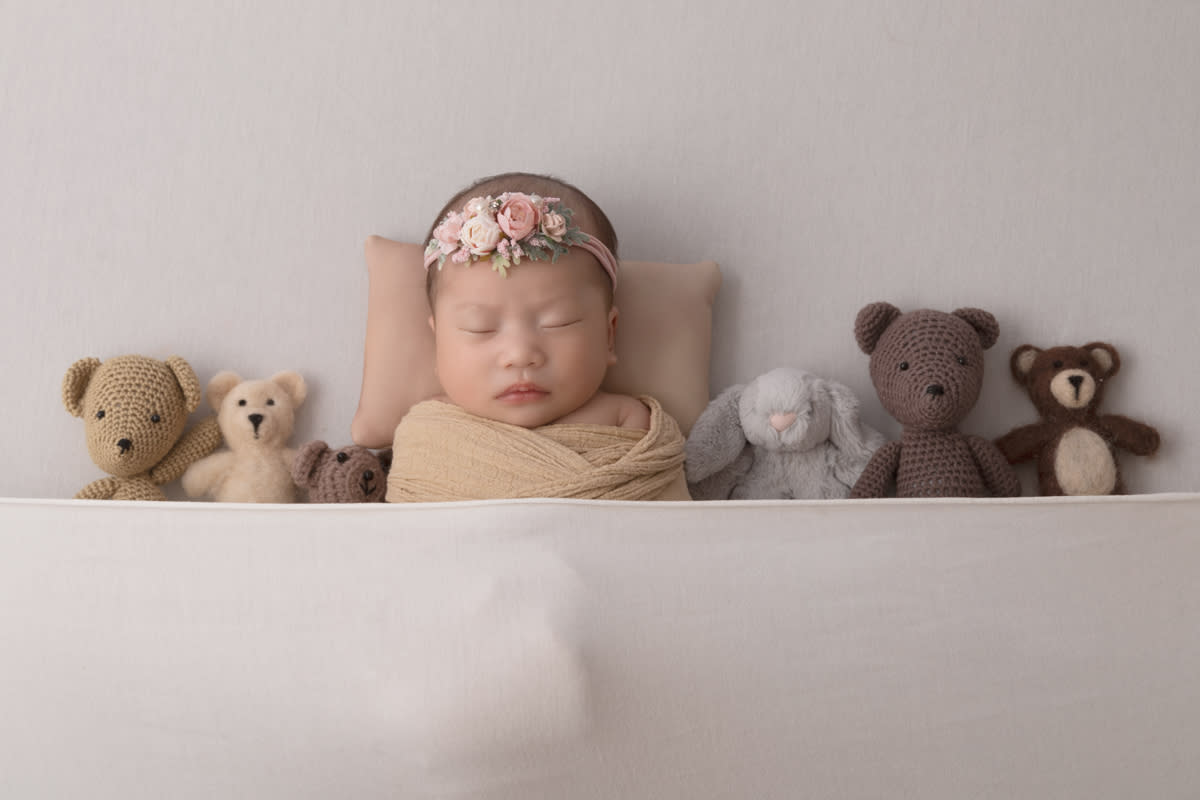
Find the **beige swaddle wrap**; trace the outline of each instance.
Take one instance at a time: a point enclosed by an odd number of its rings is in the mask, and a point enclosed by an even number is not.
[[[414,405],[396,429],[387,495],[388,502],[423,502],[542,497],[623,500],[689,500],[682,467],[684,439],[674,419],[652,398],[644,395],[641,399],[652,411],[649,431],[591,424],[558,424],[528,429],[475,416],[452,404],[431,400]]]

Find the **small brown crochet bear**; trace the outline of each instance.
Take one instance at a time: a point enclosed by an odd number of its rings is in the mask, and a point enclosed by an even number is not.
[[[88,451],[94,463],[110,475],[87,485],[75,495],[76,499],[166,500],[159,486],[178,479],[190,464],[214,451],[222,441],[215,416],[205,419],[182,436],[189,413],[198,407],[201,397],[199,381],[187,361],[175,355],[163,361],[139,355],[125,355],[102,362],[96,358],[83,358],[71,366],[62,380],[62,398],[68,413],[85,419]]]
[[[1116,348],[1104,342],[1093,342],[1082,347],[1064,346],[1044,350],[1024,344],[1012,353],[1010,364],[1013,376],[1026,390],[1041,416],[1040,422],[1016,428],[996,441],[998,448],[1012,464],[1037,458],[1040,491],[1042,495],[1103,495],[1124,493],[1124,487],[1116,455],[1116,448],[1125,449],[1137,455],[1152,455],[1158,448],[1161,440],[1155,428],[1120,415],[1103,415],[1098,413],[1106,381],[1118,372],[1121,363]]]
[[[985,438],[960,433],[956,427],[977,402],[984,374],[984,351],[998,339],[999,327],[993,315],[980,309],[965,308],[949,313],[926,309],[904,313],[890,303],[878,302],[865,306],[856,317],[855,335],[860,348],[870,356],[870,375],[883,407],[904,426],[900,440],[884,444],[870,460],[851,492],[851,498],[883,497],[894,483],[897,497],[1019,496],[1020,481],[1002,454]]]
[[[310,503],[352,503],[383,502],[387,486],[386,476],[391,464],[392,449],[388,448],[377,454],[367,448],[355,445],[333,451],[322,441],[311,441],[300,449],[292,466],[292,476],[297,485],[308,490]]]

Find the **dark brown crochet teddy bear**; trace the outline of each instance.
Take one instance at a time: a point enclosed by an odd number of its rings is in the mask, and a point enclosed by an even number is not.
[[[324,441],[311,441],[299,450],[292,467],[292,476],[297,485],[308,490],[310,503],[352,503],[383,502],[387,487],[386,475],[391,463],[391,448],[384,450],[377,454],[366,448],[355,445],[332,451]]]
[[[898,497],[1017,496],[1020,492],[1020,481],[1002,454],[985,438],[960,433],[956,427],[977,402],[984,374],[984,350],[995,344],[1000,330],[992,313],[968,307],[948,313],[927,309],[904,313],[890,303],[878,302],[864,307],[857,315],[854,334],[861,349],[870,356],[870,374],[883,407],[904,426],[900,440],[887,443],[875,453],[852,490],[851,498],[884,497],[893,483]]]
[[[1012,464],[1037,458],[1040,491],[1041,495],[1101,495],[1122,493],[1124,489],[1115,448],[1125,449],[1137,455],[1152,455],[1161,441],[1155,428],[1119,415],[1101,415],[1098,411],[1106,381],[1118,372],[1121,362],[1116,348],[1104,342],[1094,342],[1081,347],[1065,346],[1042,350],[1031,345],[1023,345],[1013,352],[1010,363],[1013,376],[1026,390],[1041,416],[1041,422],[1016,428],[995,442],[1001,451]]]

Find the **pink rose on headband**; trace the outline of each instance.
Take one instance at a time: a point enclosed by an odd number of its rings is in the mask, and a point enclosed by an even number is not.
[[[509,193],[501,206],[497,215],[497,221],[504,233],[514,240],[519,240],[523,239],[535,230],[539,222],[539,212],[532,197],[522,193]]]
[[[541,232],[546,236],[556,241],[560,241],[567,231],[567,222],[564,216],[556,212],[550,211],[543,216],[541,227]]]
[[[463,224],[460,233],[460,238],[463,245],[472,255],[485,255],[494,251],[504,233],[496,222],[486,215],[478,215],[470,218]]]
[[[433,231],[433,237],[438,241],[441,252],[447,254],[452,252],[459,246],[459,239],[463,225],[463,217],[456,212],[451,212],[442,223]]]

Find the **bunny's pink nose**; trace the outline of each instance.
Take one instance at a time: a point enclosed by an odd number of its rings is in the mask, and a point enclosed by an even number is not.
[[[770,415],[769,420],[770,425],[779,432],[783,431],[793,424],[798,414],[793,413],[778,413]]]

